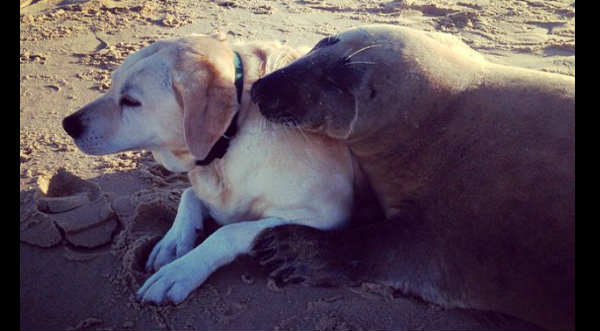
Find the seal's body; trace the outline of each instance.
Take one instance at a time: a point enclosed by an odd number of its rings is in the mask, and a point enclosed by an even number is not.
[[[350,30],[323,40],[305,56],[256,82],[251,93],[265,117],[276,122],[292,121],[303,129],[321,133],[344,141],[365,171],[389,220],[398,228],[385,244],[381,241],[372,245],[396,251],[391,269],[381,279],[404,290],[445,306],[477,308],[508,313],[548,328],[574,328],[574,77],[490,63],[459,40],[444,34],[417,31],[409,28],[375,25]]]

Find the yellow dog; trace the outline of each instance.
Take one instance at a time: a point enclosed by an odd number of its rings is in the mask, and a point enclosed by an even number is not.
[[[251,84],[260,77],[300,56],[304,52],[273,42],[261,42],[230,44],[219,34],[209,36],[195,36],[159,41],[129,56],[113,75],[111,88],[108,93],[63,120],[63,126],[83,152],[96,155],[136,149],[150,149],[155,158],[169,170],[188,173],[192,187],[184,191],[173,225],[161,241],[156,244],[147,261],[147,269],[157,271],[138,291],[139,300],[158,303],[182,301],[214,271],[250,250],[253,240],[262,230],[282,224],[301,224],[325,230],[343,226],[349,219],[353,202],[354,183],[358,174],[348,149],[335,140],[266,122],[250,99],[249,92]],[[210,217],[223,226],[195,248],[194,243],[203,227],[203,221]]]

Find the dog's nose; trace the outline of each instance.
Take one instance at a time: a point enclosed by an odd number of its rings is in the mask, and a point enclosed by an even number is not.
[[[83,133],[84,129],[84,125],[83,125],[81,120],[79,114],[75,113],[63,119],[62,124],[62,125],[64,129],[71,137],[75,139],[77,138]]]

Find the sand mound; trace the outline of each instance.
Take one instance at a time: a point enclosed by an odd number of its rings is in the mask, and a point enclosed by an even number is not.
[[[110,207],[108,197],[102,194],[99,187],[95,184],[81,179],[61,168],[52,174],[38,177],[38,188],[34,194],[32,205],[21,209],[28,210],[27,215],[21,215],[21,240],[33,245],[44,247],[50,247],[64,240],[75,247],[86,248],[97,248],[110,242],[118,226],[118,221]]]
[[[97,248],[111,243],[116,234],[122,230],[132,237],[161,236],[167,231],[175,216],[180,193],[176,190],[141,190],[133,194],[114,198],[108,193],[102,191],[98,184],[82,179],[63,168],[59,168],[49,174],[38,177],[37,186],[32,198],[23,193],[21,208],[21,241],[40,247],[51,247],[59,243],[64,239],[66,243],[77,248]],[[137,247],[132,247],[132,251],[137,251]]]

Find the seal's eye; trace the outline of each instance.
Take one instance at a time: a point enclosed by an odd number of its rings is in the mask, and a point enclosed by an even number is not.
[[[137,107],[141,106],[141,103],[138,101],[129,96],[125,95],[123,96],[122,96],[119,102],[119,104],[122,108],[123,106],[130,107]]]
[[[329,36],[321,40],[315,45],[311,51],[311,52],[319,48],[330,46],[340,41],[340,39],[336,36],[332,36]]]

